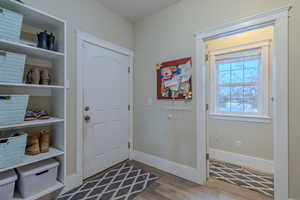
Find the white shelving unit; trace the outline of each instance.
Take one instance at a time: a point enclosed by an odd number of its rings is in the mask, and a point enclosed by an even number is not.
[[[38,59],[50,64],[51,71],[54,78],[52,85],[37,85],[21,83],[12,83],[0,82],[0,94],[26,94],[30,95],[30,99],[34,99],[34,100],[42,97],[48,99],[41,105],[47,104],[47,108],[50,108],[49,113],[51,114],[51,118],[47,120],[24,121],[23,123],[4,126],[0,126],[0,130],[5,130],[9,129],[16,130],[25,128],[28,129],[39,129],[43,127],[51,127],[51,147],[49,152],[31,156],[25,155],[22,163],[0,170],[2,172],[51,158],[54,158],[60,162],[58,170],[58,181],[56,185],[31,197],[24,199],[16,191],[15,194],[14,200],[37,200],[44,196],[57,193],[61,189],[64,187],[66,174],[66,93],[66,86],[68,82],[66,79],[66,22],[39,10],[13,0],[0,0],[0,6],[14,11],[24,15],[23,23],[27,26],[33,27],[33,30],[47,30],[56,36],[57,51],[51,51],[30,46],[23,42],[17,42],[2,40],[0,38],[0,50],[26,54],[31,64]],[[37,64],[36,66],[45,67]]]

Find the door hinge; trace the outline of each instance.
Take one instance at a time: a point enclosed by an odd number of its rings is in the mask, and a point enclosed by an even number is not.
[[[129,141],[128,143],[128,149],[132,148],[131,147],[131,143]]]
[[[209,109],[209,104],[206,104],[205,108],[207,112]]]
[[[128,70],[128,74],[132,73],[131,72],[131,67],[129,65]]]
[[[132,110],[131,109],[131,105],[129,103],[128,105],[128,111]]]
[[[206,160],[209,160],[210,158],[210,157],[209,153],[206,153]]]

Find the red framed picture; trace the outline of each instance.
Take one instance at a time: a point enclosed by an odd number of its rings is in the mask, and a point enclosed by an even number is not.
[[[189,58],[185,58],[172,61],[165,62],[157,65],[157,99],[162,100],[187,100],[192,99],[192,57],[187,57]]]

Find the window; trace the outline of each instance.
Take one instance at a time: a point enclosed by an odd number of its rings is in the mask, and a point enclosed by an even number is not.
[[[212,108],[210,112],[212,116],[232,117],[253,118],[268,118],[269,113],[268,106],[269,97],[268,86],[269,80],[268,76],[269,70],[269,56],[270,42],[264,42],[246,46],[222,50],[221,50],[210,53],[211,73],[211,100]]]

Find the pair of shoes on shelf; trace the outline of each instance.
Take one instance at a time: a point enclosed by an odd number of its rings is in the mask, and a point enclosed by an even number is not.
[[[28,84],[37,84],[46,85],[50,85],[52,81],[52,76],[51,72],[48,69],[44,68],[40,68],[37,67],[30,69],[26,74],[25,82]]]
[[[26,121],[39,120],[49,119],[50,117],[47,111],[43,110],[39,111],[28,111],[26,112],[24,120]]]
[[[41,130],[39,135],[36,135],[28,136],[27,139],[26,154],[29,155],[36,155],[41,153],[45,153],[49,151],[50,141],[50,132],[48,129],[44,129],[42,130]]]

